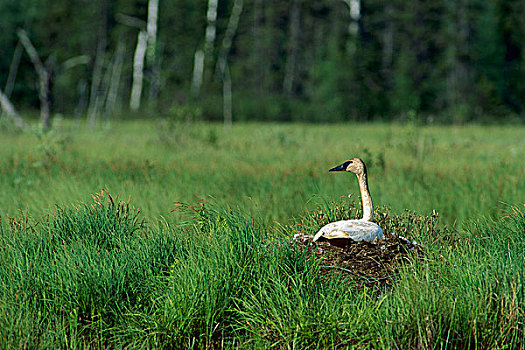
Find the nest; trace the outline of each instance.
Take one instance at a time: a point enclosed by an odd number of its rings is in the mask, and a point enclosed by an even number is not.
[[[295,235],[292,240],[292,245],[307,248],[307,253],[319,260],[320,270],[322,274],[328,277],[337,272],[344,274],[358,286],[365,286],[386,287],[391,286],[398,275],[398,269],[404,264],[410,263],[423,253],[422,247],[416,243],[393,233],[385,234],[384,238],[376,242],[351,242],[343,246],[334,246],[327,242],[320,242],[312,243],[313,236],[301,233]]]

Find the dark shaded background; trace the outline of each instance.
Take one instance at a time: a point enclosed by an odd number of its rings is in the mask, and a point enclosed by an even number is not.
[[[525,87],[524,51],[525,41],[525,0],[446,0],[392,1],[368,0],[360,2],[359,16],[351,15],[349,2],[338,0],[244,0],[244,7],[228,58],[232,81],[234,120],[323,121],[413,119],[455,122],[478,120],[523,119]],[[110,73],[120,44],[122,52],[122,68],[116,103],[108,108],[100,107],[101,114],[120,115],[127,113],[131,86],[133,58],[139,30],[123,23],[122,14],[146,21],[148,8],[147,0],[5,0],[0,3],[0,88],[4,90],[18,42],[17,28],[25,29],[43,61],[52,73],[52,112],[84,117],[93,98],[106,99],[108,84],[92,85],[97,56],[102,60],[102,78]],[[222,120],[222,81],[216,71],[216,64],[234,0],[219,0],[216,37],[212,57],[206,57],[202,91],[192,95],[190,89],[195,51],[204,46],[208,0],[160,0],[156,55],[146,62],[141,114],[180,116],[180,106],[190,106],[190,117],[208,120]],[[18,110],[28,112],[38,110],[37,76],[27,54],[23,51],[10,99]],[[89,62],[66,70],[63,65],[68,58],[87,54]]]

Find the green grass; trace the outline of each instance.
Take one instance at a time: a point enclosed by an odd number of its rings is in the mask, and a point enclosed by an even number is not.
[[[305,125],[287,124],[236,124],[231,132],[224,131],[221,125],[147,122],[139,121],[124,123],[101,129],[75,129],[73,124],[62,120],[53,132],[46,134],[34,133],[14,134],[3,131],[0,152],[0,185],[3,191],[0,201],[0,215],[15,215],[20,208],[40,217],[57,204],[69,204],[88,199],[89,194],[99,191],[107,186],[111,192],[127,199],[129,195],[148,217],[165,216],[173,207],[173,202],[179,201],[191,203],[212,197],[220,203],[238,206],[268,222],[290,218],[312,207],[308,202],[315,196],[320,195],[331,200],[353,193],[358,195],[357,180],[345,174],[329,174],[327,170],[352,156],[362,156],[368,164],[371,190],[375,203],[390,206],[396,213],[406,208],[426,213],[437,209],[445,223],[463,222],[467,219],[484,216],[496,217],[506,209],[506,205],[522,201],[525,193],[525,169],[522,165],[525,152],[524,126],[467,126],[463,127],[374,124]]]
[[[220,347],[265,348],[327,348],[339,346],[394,348],[515,348],[522,347],[525,335],[523,306],[524,302],[524,243],[525,217],[522,209],[516,208],[510,216],[497,222],[488,221],[473,225],[472,229],[452,239],[448,230],[439,229],[433,220],[412,214],[407,217],[383,216],[379,223],[394,230],[411,223],[410,237],[423,243],[427,249],[425,258],[402,267],[398,281],[392,289],[379,291],[367,288],[353,288],[352,283],[336,273],[329,279],[319,276],[317,263],[306,255],[302,249],[294,249],[280,238],[290,235],[285,226],[272,229],[236,210],[205,205],[178,208],[179,224],[172,225],[165,221],[145,223],[140,220],[136,210],[126,203],[116,204],[105,194],[96,196],[93,203],[66,209],[60,208],[52,215],[37,221],[24,217],[2,223],[0,260],[0,343],[3,348],[27,347],[32,348],[143,347],[199,348]]]
[[[1,214],[0,227],[0,347],[7,348],[314,348],[523,348],[525,341],[525,279],[524,152],[523,127],[422,127],[411,125],[282,125],[246,124],[234,126],[231,133],[214,124],[161,124],[139,121],[91,131],[77,129],[65,122],[49,134],[3,132],[0,153]],[[397,281],[391,289],[356,287],[336,270],[330,278],[320,276],[318,262],[286,242],[297,230],[311,234],[326,220],[360,214],[351,201],[339,197],[358,192],[354,177],[343,174],[328,174],[326,170],[351,156],[361,156],[369,163],[371,189],[381,227],[422,243],[426,255],[401,267]],[[99,192],[106,184],[111,194]],[[324,217],[315,209],[320,202]],[[432,210],[440,212],[441,225]]]

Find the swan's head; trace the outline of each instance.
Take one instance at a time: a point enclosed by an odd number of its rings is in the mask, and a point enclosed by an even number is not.
[[[363,161],[359,158],[352,158],[342,164],[331,169],[328,171],[346,171],[359,175],[366,173],[366,167]]]

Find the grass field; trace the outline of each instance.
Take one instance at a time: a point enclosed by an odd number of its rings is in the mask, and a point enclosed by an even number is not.
[[[240,124],[227,131],[221,125],[146,121],[121,122],[95,130],[75,127],[70,121],[58,120],[52,132],[16,132],[0,128],[0,217],[0,346],[4,348],[168,347],[177,348],[329,348],[338,346],[364,348],[517,348],[525,345],[525,237],[525,137],[524,126],[427,126],[392,124],[299,125],[295,124]],[[419,213],[408,237],[423,244],[426,256],[401,267],[394,287],[380,290],[354,286],[345,277],[335,273],[329,280],[319,275],[319,262],[281,242],[298,230],[313,234],[317,223],[303,219],[319,205],[330,211],[330,202],[343,200],[343,208],[359,205],[357,181],[349,175],[327,173],[328,169],[355,155],[367,161],[372,198],[380,211],[387,211],[400,222],[408,219],[405,209]],[[435,209],[440,215],[440,226],[436,228],[429,216]]]
[[[397,212],[407,208],[426,214],[435,208],[447,224],[481,216],[497,217],[509,205],[523,201],[525,190],[524,174],[525,128],[513,126],[419,127],[412,125],[346,125],[244,124],[235,126],[231,132],[224,131],[221,125],[196,125],[147,122],[129,122],[98,130],[75,129],[67,122],[57,124],[56,130],[46,135],[35,133],[18,134],[2,133],[2,146],[0,150],[0,184],[4,192],[0,199],[1,214],[15,215],[18,209],[27,210],[36,217],[45,214],[57,204],[72,204],[90,199],[89,195],[104,188],[126,200],[131,196],[133,203],[141,208],[147,216],[167,215],[175,201],[193,203],[200,199],[214,198],[218,202],[241,208],[268,222],[290,218],[313,206],[312,199],[317,195],[331,200],[359,191],[355,179],[339,174],[329,174],[327,170],[352,156],[359,156],[365,159],[369,168],[371,191],[376,204],[387,205]]]

